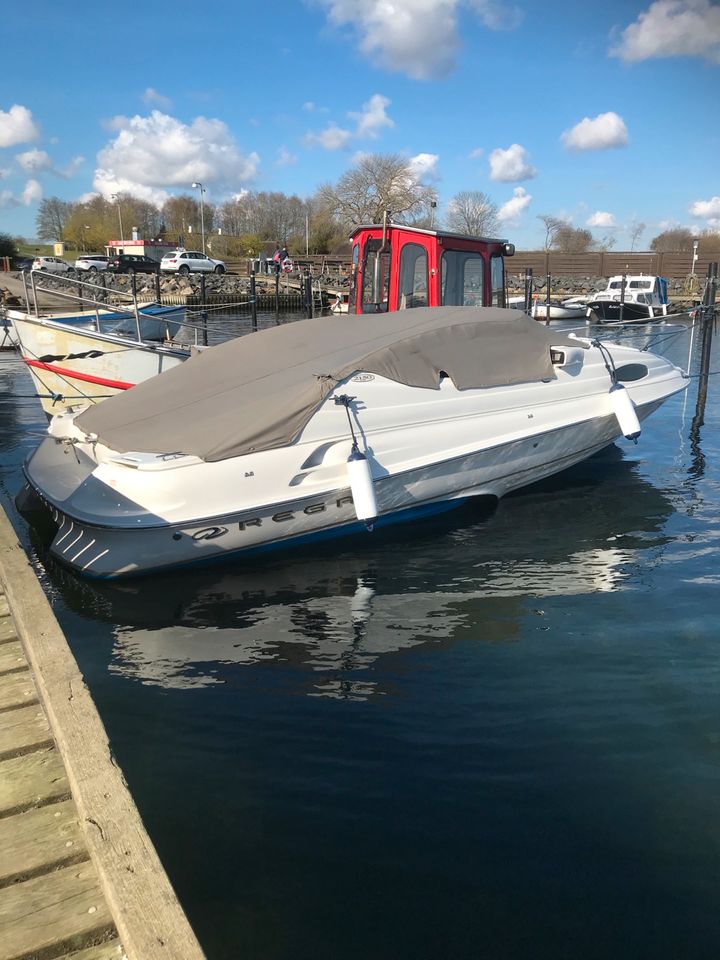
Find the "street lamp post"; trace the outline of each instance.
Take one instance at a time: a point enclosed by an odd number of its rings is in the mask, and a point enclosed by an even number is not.
[[[114,199],[116,202],[118,214],[119,225],[121,245],[124,247],[123,227],[121,214],[120,199],[118,194],[111,195],[111,199]]]
[[[200,192],[200,205],[201,227],[202,251],[204,256],[206,251],[205,244],[204,212],[204,203],[203,196],[205,189],[201,182],[196,181],[192,183],[192,188],[198,188]]]

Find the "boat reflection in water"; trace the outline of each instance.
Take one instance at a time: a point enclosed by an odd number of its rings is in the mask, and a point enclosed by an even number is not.
[[[273,660],[304,672],[300,690],[308,695],[361,699],[388,691],[379,658],[426,645],[448,644],[469,639],[497,642],[516,642],[528,617],[537,617],[537,629],[544,629],[539,601],[544,598],[592,594],[631,588],[639,568],[646,566],[663,542],[662,527],[673,509],[665,495],[638,476],[636,465],[623,460],[619,448],[610,448],[585,463],[502,501],[494,513],[476,506],[435,521],[415,534],[388,531],[351,552],[320,548],[165,577],[121,582],[85,581],[47,559],[49,576],[71,609],[114,624],[110,672],[166,688],[195,688],[230,682],[236,668]]]

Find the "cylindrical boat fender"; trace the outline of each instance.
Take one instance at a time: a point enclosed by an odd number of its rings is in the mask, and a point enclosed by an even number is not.
[[[636,442],[642,432],[632,399],[623,384],[615,382],[609,391],[612,398],[614,412],[623,435],[628,439]]]
[[[370,531],[378,513],[377,504],[369,462],[364,454],[354,445],[347,462],[348,476],[355,510],[357,518],[365,523]]]

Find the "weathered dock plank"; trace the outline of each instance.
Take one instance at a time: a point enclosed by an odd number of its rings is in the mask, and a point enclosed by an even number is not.
[[[7,672],[16,670],[23,665],[28,666],[22,650],[22,646],[19,640],[13,640],[0,646],[0,674]]]
[[[89,856],[74,804],[70,799],[0,820],[0,849],[2,853],[0,860],[0,888],[76,862],[87,860]]]
[[[103,944],[95,946],[70,954],[65,954],[61,957],[57,957],[56,960],[122,960],[125,956],[122,946],[116,938]]]
[[[0,675],[0,716],[3,710],[9,710],[32,703],[37,701],[37,696],[30,672],[26,669],[19,672],[7,673]]]
[[[8,613],[4,615],[0,614],[0,644],[14,641],[17,637],[13,622]],[[6,606],[5,598],[0,595],[0,607],[4,602]]]
[[[50,801],[63,799],[72,792],[88,851],[98,874],[111,919],[115,924],[125,953],[130,960],[202,960],[204,955],[147,834],[122,775],[112,757],[107,736],[85,683],[54,614],[5,514],[0,507],[0,582],[12,614],[12,619],[29,664],[40,701],[47,716],[57,751],[41,751],[1,762],[0,771],[0,817]],[[90,944],[56,942],[53,957]],[[38,784],[27,774],[27,764],[38,766],[43,777]],[[52,773],[41,764],[50,764],[54,756],[56,765]],[[40,882],[40,876],[26,883]],[[8,769],[16,775],[4,776]]]
[[[57,955],[59,945],[64,952],[85,947],[114,935],[114,924],[100,887],[98,875],[93,864],[89,862],[62,868],[52,873],[0,889],[0,928],[4,932],[0,942],[0,960],[16,960],[52,951]]]
[[[34,704],[0,714],[0,761],[10,759],[46,747],[52,746],[53,742],[48,723],[39,704]]]
[[[28,755],[3,761],[0,767],[0,817],[4,817],[46,804],[66,799],[71,795],[70,786],[64,770],[62,762],[56,750],[52,749],[44,749]]]

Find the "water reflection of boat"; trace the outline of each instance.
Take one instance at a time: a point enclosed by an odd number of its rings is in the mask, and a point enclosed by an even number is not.
[[[48,559],[51,580],[69,606],[114,625],[110,670],[141,682],[169,688],[195,688],[230,682],[234,669],[273,660],[306,670],[308,695],[365,697],[380,691],[373,666],[378,659],[425,645],[479,639],[501,642],[518,639],[523,619],[536,613],[539,599],[623,590],[635,568],[638,550],[657,543],[657,533],[673,508],[663,494],[637,477],[632,467],[611,450],[564,475],[562,486],[548,481],[508,500],[490,516],[467,510],[463,518],[436,520],[430,531],[407,536],[401,564],[382,538],[357,550],[338,554],[324,547],[288,558],[208,571],[125,582],[85,581]],[[532,530],[532,537],[517,537],[517,530]]]

